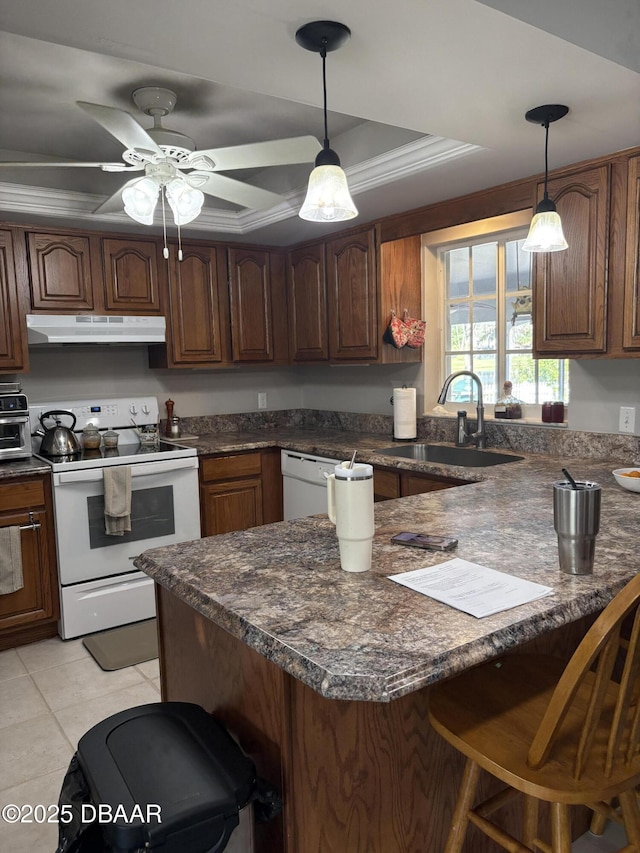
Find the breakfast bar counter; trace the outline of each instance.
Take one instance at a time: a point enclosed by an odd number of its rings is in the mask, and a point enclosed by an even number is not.
[[[559,572],[552,508],[552,483],[561,477],[557,460],[528,454],[523,461],[473,471],[476,481],[456,488],[376,504],[372,570],[354,575],[341,571],[335,530],[325,515],[285,522],[144,552],[134,563],[156,580],[164,699],[197,702],[222,719],[257,763],[259,771],[283,791],[285,806],[281,817],[255,828],[255,851],[312,853],[329,850],[353,853],[437,853],[442,850],[461,773],[461,759],[428,727],[427,710],[429,685],[504,653],[535,647],[568,657],[594,617],[636,572],[638,494],[623,491],[614,481],[611,462],[572,459],[574,476],[597,480],[603,487],[601,526],[592,576],[573,577]],[[553,587],[553,595],[479,620],[390,581],[387,576],[446,561],[452,555]],[[456,552],[444,554],[391,545],[390,536],[403,530],[453,535],[460,541]],[[495,849],[490,843],[470,834],[468,850],[478,853]],[[440,466],[444,475],[470,479],[471,471]],[[380,465],[393,461],[380,455]]]

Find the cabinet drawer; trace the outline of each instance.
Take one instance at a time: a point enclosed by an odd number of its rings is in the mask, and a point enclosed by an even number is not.
[[[261,456],[259,452],[229,456],[208,458],[202,459],[201,470],[201,479],[206,482],[261,474]]]
[[[385,470],[374,469],[374,492],[377,500],[388,499],[392,499],[400,497],[400,481],[399,476],[396,472]]]
[[[44,489],[44,485],[42,481],[34,481],[20,483],[10,482],[0,485],[0,512],[19,510],[26,510],[30,508],[44,506],[45,502]]]

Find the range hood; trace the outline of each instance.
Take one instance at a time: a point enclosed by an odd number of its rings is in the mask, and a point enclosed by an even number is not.
[[[141,344],[164,343],[166,339],[165,330],[165,318],[161,316],[48,315],[26,315],[28,345],[77,344]]]

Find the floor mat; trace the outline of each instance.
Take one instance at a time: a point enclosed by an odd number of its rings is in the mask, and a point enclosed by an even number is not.
[[[83,644],[102,669],[106,671],[111,671],[127,667],[153,659],[158,657],[157,623],[156,618],[97,633],[83,639]]]

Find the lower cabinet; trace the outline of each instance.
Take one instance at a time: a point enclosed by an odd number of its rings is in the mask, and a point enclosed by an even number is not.
[[[0,595],[0,650],[56,635],[59,611],[51,487],[49,476],[12,479],[0,484],[0,528],[20,527],[23,587],[15,592]]]
[[[280,466],[280,452],[277,448],[222,456],[206,456],[201,459],[200,478],[201,527],[203,537],[221,534],[282,520],[282,480]]]
[[[375,467],[374,472],[374,498],[376,502],[430,492],[467,484],[469,481],[454,478],[380,468]]]

